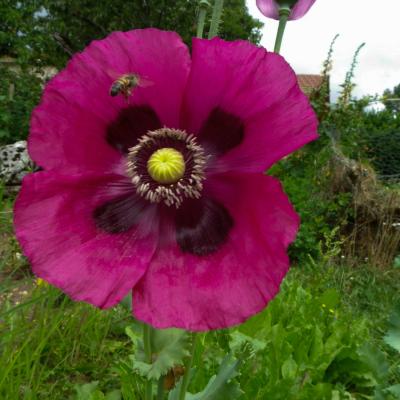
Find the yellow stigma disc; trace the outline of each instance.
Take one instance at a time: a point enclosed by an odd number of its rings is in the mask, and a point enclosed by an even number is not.
[[[147,165],[148,172],[152,178],[157,182],[163,184],[170,184],[175,183],[182,178],[185,172],[185,162],[182,154],[177,150],[173,148],[161,148],[153,153],[148,160]]]

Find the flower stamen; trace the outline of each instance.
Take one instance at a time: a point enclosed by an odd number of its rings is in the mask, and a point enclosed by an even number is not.
[[[203,148],[197,144],[195,137],[180,130],[163,128],[155,131],[149,131],[140,138],[137,145],[129,149],[128,160],[128,174],[138,193],[152,203],[164,202],[168,207],[173,205],[177,208],[181,205],[185,198],[199,198],[203,187],[204,171],[206,160]]]

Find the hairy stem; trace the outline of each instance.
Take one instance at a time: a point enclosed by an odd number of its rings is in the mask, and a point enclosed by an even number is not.
[[[283,36],[285,30],[286,24],[290,14],[290,8],[286,7],[281,7],[279,11],[279,24],[277,33],[275,41],[274,52],[279,54],[281,47]]]
[[[146,358],[146,360],[150,365],[152,362],[151,339],[151,326],[146,324],[143,327],[143,336],[144,350]],[[152,400],[152,382],[153,381],[149,380],[146,382],[145,393],[145,400]]]
[[[157,400],[163,400],[164,398],[164,380],[165,376],[161,376],[159,379],[158,383],[157,394]]]
[[[203,34],[205,22],[207,12],[208,2],[204,0],[201,0],[200,3],[199,13],[198,17],[197,30],[197,35],[195,35],[199,38],[203,38]]]
[[[218,30],[221,19],[223,8],[223,0],[215,0],[212,16],[209,34],[208,35],[208,39],[212,39],[213,37],[217,36],[218,32]]]
[[[195,355],[196,351],[199,341],[199,335],[195,333],[193,333],[193,338],[192,349],[191,354],[185,365],[185,373],[182,379],[182,384],[180,388],[179,399],[180,400],[185,400],[187,389],[189,384],[189,380],[191,369]]]

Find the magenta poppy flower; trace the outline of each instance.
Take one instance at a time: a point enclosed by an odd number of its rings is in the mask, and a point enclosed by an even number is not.
[[[296,236],[299,219],[277,180],[262,173],[275,162],[317,137],[317,121],[307,99],[299,88],[295,74],[282,57],[244,41],[202,40],[194,39],[192,55],[176,33],[146,29],[114,33],[103,40],[93,42],[46,86],[41,103],[33,112],[29,140],[29,151],[32,158],[44,170],[25,177],[15,208],[16,235],[36,275],[60,288],[73,298],[103,308],[114,306],[133,290],[133,313],[139,319],[159,328],[174,326],[194,330],[221,328],[240,323],[263,308],[276,294],[289,265],[286,249]],[[115,89],[116,76],[133,75],[136,83],[127,99]],[[110,87],[118,95],[110,96]]]
[[[279,8],[282,6],[290,6],[291,10],[288,20],[296,20],[302,18],[309,10],[315,2],[317,0],[257,0],[256,2],[257,6],[263,15],[269,18],[279,20]]]

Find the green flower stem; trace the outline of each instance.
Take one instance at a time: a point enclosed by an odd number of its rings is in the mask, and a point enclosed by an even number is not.
[[[143,329],[143,335],[144,351],[146,356],[146,360],[150,365],[152,362],[151,339],[151,331],[152,329],[150,325],[144,324]],[[153,381],[149,380],[146,382],[145,393],[145,400],[152,400],[153,396],[152,395],[152,382]]]
[[[205,22],[207,11],[209,4],[206,0],[201,0],[200,3],[199,7],[199,12],[197,28],[197,38],[202,38],[204,29]]]
[[[187,389],[189,384],[189,380],[191,369],[196,352],[199,342],[199,335],[195,333],[193,333],[193,339],[191,356],[190,357],[185,365],[185,373],[182,379],[182,384],[180,388],[179,399],[180,400],[185,400]]]
[[[161,376],[159,379],[158,383],[157,396],[157,400],[163,400],[164,398],[164,380],[165,376]]]
[[[284,33],[286,25],[287,22],[291,11],[289,7],[281,7],[279,11],[279,24],[277,33],[275,41],[274,52],[279,54]]]
[[[212,16],[209,33],[208,35],[208,39],[211,39],[218,35],[218,30],[221,19],[223,8],[223,0],[215,0],[213,10]]]

